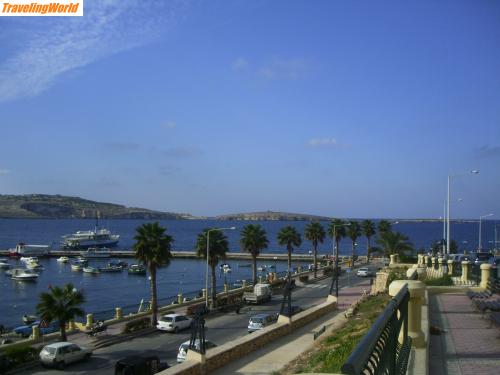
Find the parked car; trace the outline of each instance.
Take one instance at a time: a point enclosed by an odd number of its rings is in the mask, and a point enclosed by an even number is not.
[[[169,368],[169,365],[165,362],[160,362],[159,356],[149,355],[133,355],[122,359],[118,361],[115,365],[115,375],[151,375]]]
[[[59,330],[59,322],[55,321],[52,322],[42,326],[40,321],[35,321],[35,322],[25,325],[17,327],[14,330],[15,333],[20,335],[24,337],[29,337],[32,333],[32,327],[35,326],[39,326],[40,334],[44,335],[56,332]]]
[[[492,253],[486,252],[478,252],[474,254],[472,254],[472,258],[474,262],[475,265],[479,265],[484,263],[488,263],[490,258],[494,258],[494,256]]]
[[[251,317],[249,321],[248,327],[248,332],[251,333],[261,329],[267,326],[276,322],[278,318],[278,314],[273,314],[263,313]]]
[[[192,319],[180,314],[169,314],[162,316],[159,320],[157,324],[157,329],[169,332],[173,332],[177,333],[179,331],[190,327],[191,325]]]
[[[371,269],[367,267],[360,267],[357,272],[357,276],[362,277],[366,277],[375,276],[375,272]]]
[[[186,358],[189,347],[190,341],[188,340],[180,345],[178,352],[177,358],[177,362],[180,363],[184,362]],[[216,344],[208,340],[205,341],[206,345],[206,349],[209,349],[217,346]],[[196,350],[200,350],[200,340],[196,338],[195,342],[195,346]]]
[[[73,363],[90,358],[92,354],[92,350],[87,348],[82,347],[70,342],[57,342],[44,346],[39,355],[40,360],[43,366],[53,366],[62,369],[68,364]]]

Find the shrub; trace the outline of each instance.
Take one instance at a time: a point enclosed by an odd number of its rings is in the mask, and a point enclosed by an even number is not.
[[[149,317],[145,317],[147,318],[144,318],[128,321],[125,325],[122,331],[122,333],[129,333],[133,332],[149,327],[151,323],[151,321]]]
[[[309,276],[307,275],[301,275],[303,276],[299,276],[299,281],[302,282],[307,282],[309,280]]]
[[[35,360],[39,350],[37,350],[28,345],[24,345],[20,346],[7,347],[3,352],[9,363],[11,367],[14,367],[21,364]]]
[[[428,279],[424,280],[424,283],[429,286],[452,286],[453,284],[453,282],[451,276],[446,274],[443,277],[434,279]]]

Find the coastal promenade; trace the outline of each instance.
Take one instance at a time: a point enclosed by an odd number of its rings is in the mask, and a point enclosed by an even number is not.
[[[67,257],[76,256],[80,256],[82,250],[51,250],[47,256],[52,257],[69,256]],[[288,259],[286,253],[263,253],[259,255],[259,260],[279,260],[283,261]],[[173,258],[195,259],[199,258],[195,251],[171,251]],[[235,252],[227,252],[227,260],[251,260],[252,258],[250,253]],[[134,251],[130,250],[111,250],[111,257],[120,258],[134,258]],[[308,254],[292,254],[292,261],[313,261],[313,256]],[[0,256],[9,256],[9,250],[0,250]]]

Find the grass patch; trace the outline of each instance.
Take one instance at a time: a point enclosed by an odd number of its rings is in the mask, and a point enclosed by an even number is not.
[[[439,278],[433,279],[427,279],[423,282],[427,285],[430,286],[452,286],[453,284],[453,282],[451,276],[446,274]]]
[[[391,298],[388,294],[380,294],[375,296],[371,296],[359,305],[357,314],[352,318],[341,328],[325,339],[317,346],[309,352],[304,353],[295,361],[280,372],[280,374],[311,373],[340,373],[340,368],[347,359],[350,354],[366,333],[383,310]]]

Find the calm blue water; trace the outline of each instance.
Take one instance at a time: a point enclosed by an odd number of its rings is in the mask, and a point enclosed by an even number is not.
[[[24,283],[13,281],[0,270],[0,324],[7,326],[14,326],[20,323],[21,316],[26,313],[34,313],[39,293],[46,290],[51,285],[62,285],[70,281],[78,288],[83,289],[87,297],[86,312],[99,312],[104,317],[109,316],[115,307],[130,305],[125,312],[136,311],[140,299],[149,300],[149,283],[147,277],[129,275],[125,272],[119,273],[103,273],[95,276],[72,271],[69,264],[59,264],[53,259],[42,259],[41,263],[45,269],[36,283]],[[226,232],[230,245],[230,251],[239,252],[239,231],[248,223],[261,224],[267,232],[270,245],[266,252],[285,252],[284,248],[278,246],[276,236],[280,229],[287,225],[295,226],[301,234],[307,222],[293,221],[289,222],[281,221],[248,222],[240,221],[227,222],[206,220],[194,221],[179,221],[165,220],[160,223],[174,239],[173,250],[194,250],[197,235],[206,227],[227,227],[236,226],[237,230]],[[0,219],[0,250],[14,247],[17,242],[22,241],[32,244],[43,244],[58,243],[62,235],[93,228],[94,220],[24,220]],[[158,275],[158,297],[164,303],[171,301],[179,293],[193,292],[191,296],[204,287],[205,263],[201,260],[174,259],[169,267],[161,269]],[[429,248],[433,242],[442,237],[442,223],[399,223],[392,228],[406,234],[417,248]],[[139,220],[102,220],[101,226],[121,235],[120,248],[128,249],[132,247],[135,228],[147,221]],[[462,248],[473,249],[477,247],[478,239],[478,223],[458,223],[452,225],[452,236]],[[237,266],[249,262],[231,261],[233,273],[226,275],[227,283],[233,283],[237,280],[251,277],[251,268]],[[494,232],[494,221],[485,221],[483,225],[483,248],[493,248]],[[319,246],[319,254],[330,254],[332,250],[332,240],[328,240]],[[351,254],[351,241],[347,239],[341,242],[340,253]],[[362,237],[358,239],[357,254],[366,254],[366,239]],[[306,253],[312,248],[309,242],[303,239],[303,244],[295,253]],[[277,271],[285,271],[286,262],[276,262]],[[217,274],[217,283],[220,287],[224,282],[224,274]],[[103,265],[109,260],[95,259],[90,264]],[[130,263],[133,259],[123,259]],[[9,261],[15,266],[17,261]]]

